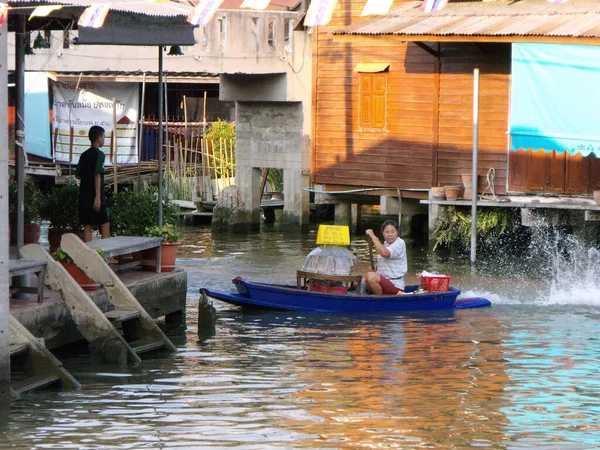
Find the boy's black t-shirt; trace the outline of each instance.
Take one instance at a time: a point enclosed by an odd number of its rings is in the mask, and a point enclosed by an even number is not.
[[[103,152],[97,148],[91,147],[81,155],[77,167],[77,175],[80,179],[80,184],[79,203],[83,206],[92,206],[95,199],[95,175],[100,173],[101,181],[101,193],[104,198],[104,164],[105,156]]]

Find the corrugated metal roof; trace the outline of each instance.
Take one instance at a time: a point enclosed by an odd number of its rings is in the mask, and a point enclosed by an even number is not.
[[[386,15],[360,21],[354,24],[334,31],[333,35],[389,35],[400,36],[408,40],[418,40],[423,37],[433,40],[444,40],[444,38],[481,38],[491,41],[514,37],[533,37],[600,38],[600,0],[571,0],[565,3],[550,3],[546,0],[506,0],[475,2],[451,0],[442,10],[426,14],[421,11],[421,1],[409,2],[392,10]]]
[[[46,72],[51,79],[62,81],[100,81],[123,82],[141,82],[144,78],[144,73],[137,71],[94,71],[78,72],[71,71],[67,72]],[[218,73],[202,72],[179,72],[165,71],[164,76],[170,83],[219,83],[220,77]],[[147,82],[157,82],[158,76],[158,72],[146,72],[145,78]]]
[[[130,14],[145,16],[164,17],[187,17],[193,8],[191,6],[172,1],[162,3],[146,2],[143,0],[119,0],[110,4],[111,10],[123,12]],[[106,0],[14,0],[10,0],[6,3],[12,8],[34,7],[42,5],[59,5],[84,8],[96,4],[106,4]]]

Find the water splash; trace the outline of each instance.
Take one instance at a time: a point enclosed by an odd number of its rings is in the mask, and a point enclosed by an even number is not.
[[[541,304],[549,305],[558,304],[562,305],[569,304],[600,306],[600,253],[596,248],[590,247],[580,241],[574,236],[558,227],[546,226],[536,228],[532,235],[531,248],[533,252],[537,252],[543,262],[538,268],[543,277],[549,280],[549,290],[547,294],[539,295],[537,301]]]

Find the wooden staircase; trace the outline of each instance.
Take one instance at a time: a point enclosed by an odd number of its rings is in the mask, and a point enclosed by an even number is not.
[[[66,386],[81,388],[80,383],[64,368],[62,364],[51,352],[47,350],[43,343],[31,334],[17,319],[10,315],[10,345],[11,367],[11,389],[11,395],[18,400],[22,394],[28,391],[45,387],[59,382]]]
[[[115,308],[103,313],[87,294],[71,277],[62,266],[51,257],[45,249],[36,244],[29,244],[21,248],[22,255],[29,260],[47,261],[46,284],[62,295],[78,328],[94,349],[102,354],[107,362],[122,364],[126,362],[133,363],[141,362],[140,354],[159,349],[176,352],[176,348],[160,329],[155,322],[95,249],[89,248],[76,234],[65,234],[61,240],[61,247],[88,276],[105,288],[110,304]]]

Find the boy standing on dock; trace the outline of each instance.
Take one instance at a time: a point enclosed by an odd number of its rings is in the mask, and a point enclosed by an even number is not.
[[[104,145],[105,131],[102,127],[95,125],[90,128],[88,135],[92,146],[80,156],[76,171],[76,177],[80,179],[79,202],[79,220],[84,228],[84,242],[90,242],[92,238],[93,226],[100,226],[102,239],[110,238],[110,225],[104,192],[104,168],[105,154],[99,149]]]

